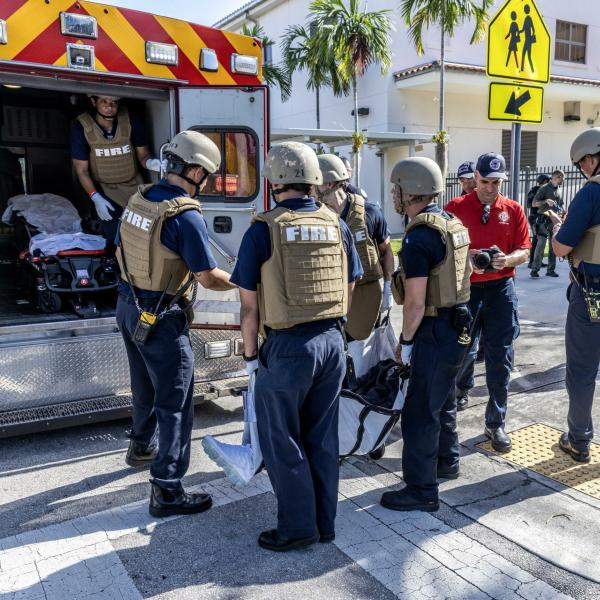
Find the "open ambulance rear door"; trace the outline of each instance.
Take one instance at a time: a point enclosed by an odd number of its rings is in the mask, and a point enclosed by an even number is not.
[[[267,197],[264,180],[260,175],[267,148],[267,88],[258,86],[238,88],[187,88],[179,90],[179,130],[194,129],[207,135],[219,146],[222,156],[221,171],[210,176],[202,195],[202,209],[207,225],[212,250],[219,267],[231,272],[235,264],[241,240],[256,213],[265,210]],[[239,324],[239,299],[237,291],[225,292],[212,292],[199,287],[195,310],[195,326],[234,326]]]

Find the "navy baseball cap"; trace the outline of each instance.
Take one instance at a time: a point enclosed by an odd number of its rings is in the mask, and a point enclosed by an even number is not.
[[[474,162],[467,161],[462,163],[458,168],[457,173],[458,178],[465,178],[469,179],[474,177],[475,166]]]
[[[493,179],[500,179],[504,180],[508,179],[506,172],[506,165],[504,157],[502,155],[495,153],[487,153],[480,156],[477,162],[476,169],[482,177]]]

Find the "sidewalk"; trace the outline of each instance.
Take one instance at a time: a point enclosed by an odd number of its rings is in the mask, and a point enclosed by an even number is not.
[[[481,450],[486,393],[480,365],[471,406],[459,416],[458,425],[463,454],[460,479],[441,484],[442,508],[436,513],[397,513],[383,509],[378,502],[383,489],[401,485],[401,443],[396,432],[381,461],[353,459],[342,466],[336,542],[282,555],[266,552],[255,544],[259,532],[275,523],[275,500],[264,472],[248,488],[234,489],[202,452],[199,438],[208,433],[236,443],[241,437],[241,409],[236,398],[200,407],[196,414],[192,463],[185,485],[210,492],[216,501],[213,509],[203,514],[156,521],[147,514],[148,472],[129,469],[124,464],[126,422],[97,425],[3,441],[0,456],[2,495],[0,527],[0,598],[14,600],[123,599],[307,599],[484,599],[600,599],[600,563],[597,558],[600,526],[600,501]],[[559,264],[560,279],[530,280],[527,269],[519,269],[518,287],[522,332],[516,346],[517,372],[512,380],[507,429],[511,431],[538,421],[564,430],[566,410],[563,334],[566,276],[564,263]],[[394,319],[399,326],[400,311],[395,308]],[[600,419],[600,407],[597,403],[594,416]]]

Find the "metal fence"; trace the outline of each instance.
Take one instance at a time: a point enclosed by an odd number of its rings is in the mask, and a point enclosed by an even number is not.
[[[531,168],[527,167],[519,172],[519,198],[515,198],[525,209],[528,191],[537,184],[537,175],[544,173],[550,175],[554,170],[559,169],[565,173],[562,189],[563,198],[566,209],[576,193],[582,186],[585,182],[585,180],[577,169],[573,165],[567,166],[558,166]],[[456,173],[449,173],[446,179],[446,187],[444,201],[445,204],[452,199],[462,194],[462,188]],[[503,193],[508,195],[511,188],[509,173],[509,180],[503,183]]]

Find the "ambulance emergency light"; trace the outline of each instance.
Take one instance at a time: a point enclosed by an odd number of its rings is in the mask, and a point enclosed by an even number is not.
[[[205,71],[214,72],[218,71],[219,64],[216,51],[214,49],[206,48],[202,48],[200,55],[200,69]]]
[[[7,44],[8,42],[7,34],[6,21],[0,19],[0,44]]]
[[[98,35],[97,22],[95,17],[91,16],[65,12],[60,12],[60,20],[61,34],[63,35],[84,38],[97,39]]]
[[[178,63],[178,45],[150,41],[146,41],[145,47],[146,61],[149,63],[176,66]]]
[[[231,69],[234,73],[250,75],[258,75],[258,57],[254,56],[237,54],[233,53],[231,56]]]

